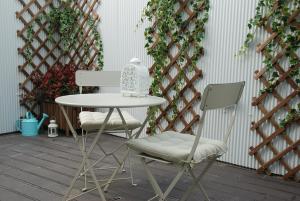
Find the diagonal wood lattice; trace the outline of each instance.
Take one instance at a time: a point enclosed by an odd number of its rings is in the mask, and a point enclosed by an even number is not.
[[[275,87],[272,91],[272,93],[264,93],[257,97],[253,97],[252,105],[258,108],[262,116],[258,121],[252,123],[251,130],[255,131],[261,137],[262,141],[255,146],[251,146],[249,154],[254,156],[260,166],[258,169],[259,172],[264,172],[270,175],[273,173],[272,167],[280,165],[285,169],[284,179],[293,179],[298,180],[297,175],[300,170],[300,164],[293,165],[288,162],[288,157],[295,157],[299,159],[300,155],[299,147],[300,143],[299,134],[292,138],[290,135],[291,129],[291,125],[300,123],[299,119],[294,120],[293,122],[289,122],[285,128],[280,127],[276,115],[283,111],[287,112],[291,110],[293,100],[299,100],[300,92],[300,88],[294,80],[289,75],[292,70],[300,67],[300,60],[298,55],[294,52],[292,53],[294,57],[298,59],[297,65],[296,66],[284,68],[280,61],[283,60],[288,45],[281,39],[277,33],[273,31],[269,25],[265,25],[264,29],[270,36],[262,43],[257,46],[257,52],[261,52],[264,57],[271,58],[274,68],[279,73],[279,78],[275,85]],[[270,85],[266,76],[266,67],[265,67],[255,72],[255,79],[260,80],[265,87],[269,87]],[[273,40],[281,47],[281,50],[273,57],[265,50],[266,46]],[[297,29],[300,29],[299,23],[296,19],[300,14],[300,9],[292,13],[287,23],[296,23]],[[276,105],[269,109],[267,105],[269,99],[277,101]],[[284,97],[280,92],[280,89],[283,85],[288,92],[288,95]],[[267,157],[262,155],[266,148],[272,152],[272,156]],[[281,150],[274,144],[279,140],[281,144],[287,145]],[[273,132],[269,135],[265,130],[268,125],[272,128]]]
[[[163,80],[160,83],[160,87],[163,96],[167,101],[167,106],[159,106],[159,112],[155,122],[157,127],[160,131],[173,130],[188,133],[193,133],[193,127],[200,118],[195,109],[201,98],[201,94],[195,87],[202,76],[202,71],[198,65],[195,69],[194,67],[191,73],[189,69],[192,62],[192,58],[196,56],[185,54],[185,58],[186,62],[182,65],[179,60],[181,45],[175,42],[170,32],[168,35],[169,39],[168,48],[168,59],[169,61],[166,65],[162,73]],[[194,23],[197,18],[196,12],[201,12],[204,8],[204,3],[197,11],[190,7],[191,0],[178,0],[179,5],[176,14],[181,14],[186,16],[186,26],[180,31],[193,27]],[[178,108],[177,106],[178,113],[175,118],[170,118],[169,114],[172,110],[172,104],[174,100],[171,94],[176,82],[179,78],[181,69],[184,69],[183,78],[184,83],[179,93]],[[154,48],[159,40],[156,31],[153,34],[155,40],[151,48]],[[150,74],[152,74],[156,64],[154,63],[150,68]],[[154,22],[152,27],[155,31],[157,22]],[[201,49],[201,56],[205,52]],[[190,47],[193,48],[193,43],[190,43]]]
[[[34,92],[37,86],[34,86],[32,81],[33,73],[36,72],[42,76],[53,66],[58,63],[74,63],[77,68],[91,68],[95,67],[97,60],[97,54],[99,51],[95,44],[95,38],[91,34],[92,30],[91,26],[88,26],[88,21],[89,17],[92,17],[94,25],[97,25],[100,20],[100,18],[96,11],[96,10],[101,0],[79,0],[72,3],[70,7],[79,9],[83,13],[83,17],[79,20],[79,26],[83,32],[75,48],[69,52],[65,53],[62,46],[60,37],[54,37],[54,41],[49,38],[47,28],[48,22],[39,20],[40,16],[45,14],[58,3],[57,0],[17,0],[21,5],[21,10],[16,13],[16,18],[22,23],[22,27],[17,32],[17,36],[24,42],[22,47],[18,48],[18,53],[24,58],[24,62],[18,66],[19,71],[24,75],[24,80],[19,85],[20,90],[21,88],[23,94],[21,97],[20,104],[37,116],[36,109],[38,105],[36,101],[28,101],[26,97]],[[34,24],[35,25],[32,44],[26,37],[28,28]],[[32,53],[32,62],[27,61],[25,51],[28,47]],[[89,48],[87,49],[83,47],[85,41]]]

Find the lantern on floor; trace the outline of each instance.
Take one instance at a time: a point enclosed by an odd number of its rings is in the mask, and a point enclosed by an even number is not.
[[[138,58],[134,58],[130,60],[130,63],[123,68],[121,74],[121,79],[120,83],[121,93],[125,96],[145,96],[149,94],[150,78],[149,73],[147,68],[141,64],[141,62]]]
[[[58,125],[57,125],[55,120],[50,120],[50,124],[48,126],[48,137],[53,138],[53,137],[57,137],[58,135],[57,131],[58,127]]]

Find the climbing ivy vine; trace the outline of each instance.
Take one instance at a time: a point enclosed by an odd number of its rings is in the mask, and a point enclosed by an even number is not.
[[[57,7],[53,6],[48,13],[44,14],[42,13],[37,17],[36,22],[29,26],[26,31],[26,42],[32,44],[34,41],[34,27],[36,23],[40,23],[45,21],[48,22],[46,29],[49,40],[53,42],[55,33],[58,33],[61,41],[62,47],[63,52],[66,53],[75,50],[77,43],[82,40],[83,36],[83,29],[80,25],[80,20],[84,15],[80,9],[71,7],[72,0],[62,0]],[[97,55],[97,65],[96,70],[102,70],[103,66],[103,46],[100,34],[97,30],[97,25],[94,19],[89,15],[87,22],[87,24],[90,28],[95,41],[95,46],[98,50]],[[82,46],[85,53],[84,58],[84,62],[86,63],[90,53],[88,42],[84,40]],[[26,58],[30,64],[32,61],[32,55],[33,53],[28,44],[24,51],[25,58]]]
[[[183,12],[177,12],[179,3],[178,0],[149,0],[144,10],[144,16],[141,21],[147,20],[153,23],[153,25],[145,29],[145,36],[146,42],[145,47],[148,54],[154,59],[153,80],[150,89],[152,95],[159,96],[163,96],[160,86],[164,79],[164,70],[170,61],[168,55],[170,51],[168,45],[171,39],[175,44],[179,44],[179,56],[177,62],[181,67],[177,80],[173,87],[173,98],[171,119],[175,119],[178,114],[178,104],[180,97],[180,92],[185,84],[184,76],[185,71],[182,66],[186,61],[185,56],[190,54],[192,50],[192,54],[191,63],[188,70],[192,71],[196,67],[196,63],[203,52],[203,40],[205,36],[205,31],[204,26],[208,20],[209,8],[209,0],[190,0],[188,5],[195,13],[195,21],[193,21],[194,27],[190,27],[189,19],[186,19]],[[148,109],[150,133],[154,133],[156,128],[156,123],[155,123],[158,107],[152,107]]]
[[[252,44],[255,38],[256,31],[260,28],[269,25],[273,33],[277,33],[277,36],[272,39],[267,45],[264,51],[266,56],[263,62],[266,67],[266,74],[269,84],[270,85],[260,90],[260,94],[268,93],[272,93],[274,89],[280,82],[280,76],[274,67],[275,63],[272,58],[276,57],[279,52],[283,52],[288,61],[290,70],[288,76],[294,79],[297,84],[300,85],[299,59],[296,53],[299,49],[300,45],[300,30],[296,24],[289,22],[290,17],[300,9],[300,0],[259,0],[256,9],[255,16],[249,20],[248,25],[249,31],[243,45],[238,54],[244,54]],[[280,127],[285,127],[289,122],[300,118],[300,102],[296,108],[292,108],[280,122]],[[285,45],[285,47],[283,47],[276,42],[276,37],[280,38]]]

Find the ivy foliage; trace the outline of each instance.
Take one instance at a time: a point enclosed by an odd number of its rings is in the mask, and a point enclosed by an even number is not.
[[[146,28],[144,33],[146,41],[145,47],[148,54],[154,59],[153,80],[150,89],[151,94],[155,96],[163,96],[160,86],[165,78],[164,71],[170,61],[168,56],[170,47],[168,47],[171,40],[174,44],[178,44],[180,48],[179,49],[177,62],[180,66],[180,72],[178,72],[178,76],[172,90],[173,90],[171,119],[175,119],[178,114],[178,103],[181,95],[180,92],[184,86],[185,83],[184,78],[185,70],[183,66],[186,62],[186,55],[193,55],[191,58],[191,63],[188,70],[193,71],[198,61],[203,52],[203,40],[205,36],[205,31],[204,26],[208,20],[209,6],[209,0],[190,0],[188,6],[195,12],[194,21],[194,27],[190,28],[190,22],[183,12],[178,12],[178,8],[179,4],[178,0],[149,0],[144,10],[144,17],[142,18],[142,22],[145,20],[152,22],[152,26]],[[152,107],[148,109],[150,133],[155,133],[156,127],[156,116],[158,111],[158,107]]]
[[[81,16],[81,12],[77,9],[74,9],[69,6],[63,6],[59,7],[55,7],[52,9],[50,11],[47,15],[41,16],[44,18],[49,22],[48,31],[48,36],[51,41],[54,41],[54,35],[57,31],[60,35],[61,40],[64,52],[68,52],[73,48],[75,47],[76,42],[77,38],[77,34],[80,32],[80,28],[78,22],[79,17]]]
[[[83,40],[83,29],[80,25],[80,20],[84,15],[80,9],[71,7],[72,0],[65,0],[63,1],[58,1],[61,3],[56,7],[52,6],[49,12],[45,14],[41,13],[38,17],[34,23],[29,26],[26,31],[26,37],[27,43],[33,44],[34,40],[34,27],[37,22],[40,23],[45,21],[48,23],[46,27],[46,32],[50,41],[55,43],[55,34],[58,33],[62,45],[63,53],[65,54],[73,50],[75,50],[79,42]],[[95,45],[98,50],[97,55],[97,65],[96,70],[102,70],[103,66],[103,45],[100,34],[97,30],[97,25],[94,19],[89,15],[87,23],[91,30],[91,33],[95,41]],[[84,58],[84,62],[87,64],[90,51],[90,46],[85,39],[82,46],[85,53]],[[27,45],[24,52],[26,60],[30,63],[32,62],[32,55],[33,53],[29,45]]]
[[[269,26],[273,33],[277,34],[266,46],[264,50],[263,50],[266,54],[263,62],[266,68],[266,74],[269,85],[260,90],[260,94],[268,93],[272,93],[275,88],[280,84],[280,76],[275,68],[276,63],[277,61],[273,59],[281,52],[288,61],[290,70],[288,76],[294,79],[296,83],[300,86],[300,80],[299,59],[297,55],[300,45],[300,30],[295,23],[290,23],[290,17],[300,9],[300,0],[259,0],[258,4],[257,4],[255,16],[249,20],[248,25],[249,31],[243,44],[238,54],[240,55],[245,53],[251,45],[255,38],[256,31],[260,28]],[[298,119],[300,102],[297,107],[292,109],[286,114],[285,118],[280,121],[280,125],[284,127],[293,120]],[[285,43],[285,47],[281,45]]]
[[[290,123],[293,121],[299,120],[300,118],[300,102],[297,106],[297,108],[295,108],[291,109],[284,119],[282,121],[281,119],[280,126],[280,127],[284,128],[285,127]]]

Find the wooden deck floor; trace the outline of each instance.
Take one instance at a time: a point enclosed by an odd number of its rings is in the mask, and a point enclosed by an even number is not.
[[[73,138],[61,137],[54,139],[49,139],[45,136],[41,136],[34,138],[25,138],[16,134],[0,136],[0,201],[60,201],[72,178],[81,159],[80,153],[73,142]],[[203,183],[212,201],[300,201],[300,184],[295,182],[285,181],[276,177],[270,177],[262,175],[258,175],[255,171],[237,167],[218,162],[212,168],[204,179]],[[106,196],[108,201],[143,201],[153,196],[153,191],[147,180],[144,172],[136,160],[134,164],[136,187],[131,186],[128,180],[121,181],[112,184]],[[162,186],[166,187],[175,170],[167,166],[154,164],[153,167],[154,172]],[[178,199],[191,180],[187,177],[185,177],[171,194],[170,201],[174,201]],[[123,139],[107,135],[103,135],[102,141],[105,147],[110,149],[123,141]],[[96,192],[92,192],[77,199],[79,201],[93,201],[100,200]],[[195,192],[190,200],[195,201],[204,200],[201,193]],[[109,171],[98,171],[97,176],[103,178],[111,172]],[[112,160],[108,157],[103,165],[111,165]],[[79,189],[83,182],[79,182],[77,188]]]

